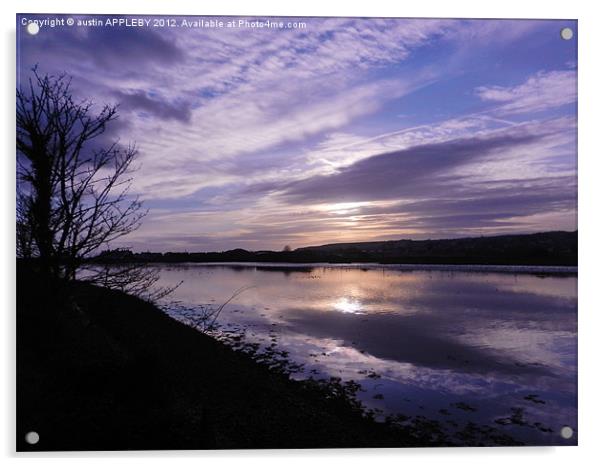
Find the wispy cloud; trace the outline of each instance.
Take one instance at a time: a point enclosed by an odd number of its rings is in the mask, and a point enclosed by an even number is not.
[[[541,71],[530,77],[524,82],[518,85],[509,87],[497,86],[481,86],[476,89],[477,94],[482,100],[501,104],[496,109],[499,113],[508,114],[539,112],[564,105],[576,102],[577,96],[577,83],[575,70],[564,70],[562,71]]]

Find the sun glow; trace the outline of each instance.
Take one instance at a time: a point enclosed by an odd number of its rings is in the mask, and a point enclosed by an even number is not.
[[[318,210],[339,215],[344,215],[356,212],[358,208],[371,204],[371,202],[348,202],[346,203],[341,203],[325,204],[318,206]]]

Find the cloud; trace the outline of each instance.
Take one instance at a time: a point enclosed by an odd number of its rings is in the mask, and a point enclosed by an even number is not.
[[[560,119],[514,125],[492,129],[477,123],[442,122],[441,128],[456,128],[456,134],[433,127],[417,130],[428,140],[432,134],[437,143],[419,143],[397,151],[368,156],[364,152],[365,148],[387,147],[390,143],[387,135],[380,145],[371,139],[365,146],[359,139],[337,136],[332,139],[363,154],[358,161],[337,168],[329,174],[309,176],[295,181],[276,180],[253,183],[242,189],[240,196],[252,199],[264,197],[280,205],[280,210],[267,210],[250,218],[243,216],[243,223],[260,238],[264,233],[263,225],[271,225],[272,231],[287,237],[288,242],[298,246],[328,242],[392,239],[409,236],[417,238],[455,237],[464,235],[520,232],[576,228],[576,182],[574,174],[574,120]],[[404,141],[424,141],[420,136],[403,134]],[[564,157],[561,165],[555,166],[558,157]],[[310,237],[299,234],[293,238],[295,232],[307,232]],[[281,223],[284,219],[288,229],[283,230]],[[293,216],[286,216],[287,211],[296,211]],[[329,148],[326,155],[331,155],[334,149]]]
[[[388,100],[402,96],[433,77],[428,73],[417,73],[409,78],[368,76],[374,71],[405,60],[418,48],[444,33],[453,23],[448,21],[370,20],[335,18],[316,18],[303,30],[278,31],[266,30],[154,30],[142,28],[79,28],[45,31],[37,40],[25,37],[21,71],[26,72],[28,64],[42,62],[44,71],[70,71],[81,94],[98,102],[116,99],[127,109],[140,111],[132,114],[128,135],[139,147],[142,166],[135,179],[133,190],[147,198],[177,198],[190,195],[201,188],[231,181],[238,173],[219,171],[218,166],[236,166],[243,173],[252,153],[255,158],[286,143],[295,143],[349,124],[380,109]]]
[[[23,68],[19,71],[25,72],[34,64],[39,63],[43,72],[68,72],[87,81],[107,82],[107,78],[141,75],[148,66],[172,66],[186,58],[184,50],[180,48],[175,40],[170,40],[169,36],[151,28],[131,27],[80,27],[64,28],[42,29],[41,33],[35,36],[24,34],[20,36],[21,57],[20,64]],[[73,16],[76,21],[83,17]]]
[[[354,216],[364,216],[383,222],[404,219],[411,225],[432,228],[447,228],[463,224],[476,228],[517,218],[537,214],[541,212],[568,211],[576,208],[574,177],[558,177],[532,180],[506,180],[497,186],[476,185],[472,183],[450,186],[445,192],[433,193],[433,197],[424,199],[398,202],[383,207],[375,206],[361,207],[354,212]]]
[[[565,71],[541,71],[530,77],[524,82],[516,86],[505,87],[499,86],[483,86],[476,88],[476,93],[482,100],[499,104],[495,111],[504,114],[513,114],[538,112],[576,102],[577,98],[577,78],[575,69]]]
[[[89,33],[85,37],[75,42],[75,46],[84,51],[93,51],[92,59],[105,66],[114,66],[115,62],[137,64],[141,62],[150,61],[166,65],[171,65],[185,59],[185,51],[178,47],[176,42],[170,40],[166,35],[148,28],[121,27],[123,28],[98,27],[89,29]]]
[[[126,92],[116,91],[115,96],[120,104],[120,108],[138,110],[149,113],[161,119],[172,119],[184,122],[189,122],[191,117],[191,109],[189,104],[184,102],[177,103],[173,103],[166,102],[157,97],[151,98],[146,91],[139,90]]]
[[[42,44],[26,37],[25,61],[37,60],[52,68],[67,69],[76,76],[75,82],[99,102],[117,96],[123,101],[123,107],[142,110],[132,124],[128,135],[139,144],[143,167],[135,180],[134,190],[148,198],[175,198],[189,195],[209,185],[232,181],[232,171],[217,174],[217,165],[229,163],[243,172],[258,155],[287,143],[296,143],[346,126],[381,109],[386,103],[409,93],[436,78],[436,73],[430,68],[402,76],[380,77],[374,73],[407,60],[420,48],[437,40],[458,41],[458,31],[471,31],[481,37],[488,35],[500,36],[500,30],[516,32],[517,26],[498,24],[486,31],[476,22],[440,20],[367,19],[351,18],[313,18],[304,30],[275,31],[269,30],[155,30],[143,28],[79,28],[44,31]],[[208,177],[199,177],[189,168],[193,165]],[[307,171],[307,167],[297,166],[292,171]],[[282,177],[283,173],[272,171],[271,177]],[[146,112],[158,118],[144,118]],[[150,93],[159,89],[161,97]]]
[[[366,139],[337,134],[318,147],[331,156],[338,146],[361,155],[357,161],[341,167],[329,167],[329,175],[308,175],[313,169],[294,171],[293,159],[276,157],[272,164],[285,161],[281,176],[259,176],[262,167],[270,166],[269,158],[256,161],[254,156],[240,161],[238,165],[220,167],[223,162],[213,163],[213,168],[226,170],[232,176],[228,184],[203,189],[197,194],[159,203],[165,211],[155,223],[153,213],[139,232],[142,244],[153,230],[158,235],[152,244],[160,244],[162,237],[174,244],[178,236],[193,249],[206,250],[240,247],[257,250],[290,244],[296,247],[332,242],[397,239],[402,237],[425,238],[455,237],[478,234],[497,234],[556,229],[574,230],[576,226],[576,181],[574,175],[574,120],[562,118],[511,125],[487,118],[477,121],[472,117],[463,121],[444,121],[437,125],[426,125],[407,132]],[[369,153],[396,145],[410,145],[404,149],[370,156]],[[181,178],[185,180],[202,170],[194,165],[186,165],[192,173]],[[171,187],[168,181],[163,189],[178,193],[179,185]],[[320,160],[319,151],[311,151],[313,163]],[[237,178],[236,173],[248,173],[246,179]],[[186,205],[184,213],[177,210]],[[430,139],[438,142],[425,144]]]
[[[452,170],[478,161],[482,162],[498,156],[506,151],[533,144],[550,135],[550,130],[543,125],[527,124],[506,129],[493,131],[483,136],[468,138],[453,139],[438,143],[419,145],[397,151],[377,155],[363,159],[346,167],[331,175],[319,176],[289,183],[274,189],[290,202],[310,201],[315,202],[355,202],[365,200],[378,200],[408,197],[436,192],[437,188],[454,182],[458,177],[448,174]]]

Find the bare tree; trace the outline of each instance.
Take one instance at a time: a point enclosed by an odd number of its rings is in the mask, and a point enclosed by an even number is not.
[[[155,303],[159,301],[170,294],[183,283],[183,281],[169,286],[158,286],[157,283],[160,278],[159,269],[152,267],[147,267],[146,264],[136,262],[117,264],[92,262],[81,266],[82,276],[79,280],[90,282],[104,287],[122,291],[127,293]]]
[[[17,257],[30,259],[36,255],[35,246],[32,235],[33,227],[32,229],[33,222],[31,216],[31,211],[30,198],[22,193],[17,192],[16,205],[16,221]]]
[[[42,272],[50,276],[71,280],[76,279],[76,273],[89,256],[98,251],[100,247],[137,229],[146,212],[138,199],[129,196],[131,181],[130,173],[137,150],[133,145],[122,147],[116,141],[101,147],[97,139],[105,133],[108,124],[117,119],[117,106],[105,105],[96,114],[90,101],[76,101],[71,91],[71,79],[65,75],[56,76],[42,75],[34,67],[32,76],[25,87],[17,89],[17,174],[18,178],[17,209],[17,255],[36,258]],[[125,276],[120,272],[118,281],[122,282]]]

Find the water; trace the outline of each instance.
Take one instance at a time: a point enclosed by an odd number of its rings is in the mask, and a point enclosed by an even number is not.
[[[382,410],[383,415],[400,413],[437,420],[449,430],[470,422],[491,426],[528,444],[576,444],[577,434],[577,276],[564,269],[533,269],[449,267],[341,266],[317,266],[240,264],[187,264],[161,267],[161,283],[167,285],[184,281],[170,298],[191,306],[202,304],[217,305],[224,302],[240,287],[250,287],[225,307],[218,319],[223,328],[246,328],[249,341],[267,345],[274,341],[305,369],[295,377],[338,377],[359,382],[364,389],[358,395],[367,407]],[[570,440],[559,435],[563,426],[570,426],[576,434]],[[170,313],[174,318],[186,319],[175,307]]]

